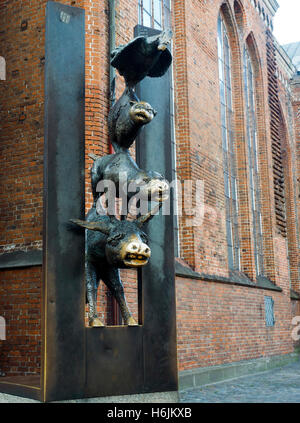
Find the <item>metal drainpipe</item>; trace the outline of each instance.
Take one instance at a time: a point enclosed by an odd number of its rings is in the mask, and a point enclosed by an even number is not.
[[[110,54],[115,48],[115,0],[109,0],[109,46]],[[115,74],[116,76],[115,68],[110,65],[109,80],[110,78],[110,106],[114,105],[115,99]]]
[[[109,0],[109,61],[110,59],[111,53],[115,48],[115,0]],[[115,81],[116,73],[115,68],[110,65],[109,74],[110,101],[110,108],[114,105],[116,99],[115,90],[115,85],[116,85]],[[112,311],[112,317],[114,325],[118,325],[122,324],[122,320],[119,306],[115,298],[113,298],[112,305],[113,310]],[[109,154],[113,154],[115,152],[110,141],[109,144]]]
[[[109,61],[110,59],[111,52],[115,49],[115,0],[109,0]],[[115,77],[116,75],[115,68],[110,65],[109,75],[110,99],[110,107],[112,107],[115,102]],[[113,154],[114,152],[112,145],[109,142],[109,154]]]

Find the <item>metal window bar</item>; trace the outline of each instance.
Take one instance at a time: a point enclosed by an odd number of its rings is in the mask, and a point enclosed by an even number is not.
[[[266,326],[267,326],[271,327],[275,325],[274,306],[274,301],[272,297],[266,296],[264,297],[265,311],[265,320]]]
[[[158,29],[171,28],[171,4],[170,0],[139,0],[138,4],[139,10],[138,16],[139,18],[139,24],[144,26],[153,28]]]

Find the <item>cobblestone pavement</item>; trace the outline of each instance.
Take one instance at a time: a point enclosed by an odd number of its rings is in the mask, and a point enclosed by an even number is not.
[[[222,382],[196,389],[191,389],[180,392],[180,402],[185,403],[300,403],[300,360],[298,362],[279,368],[251,376],[249,375],[236,379]]]

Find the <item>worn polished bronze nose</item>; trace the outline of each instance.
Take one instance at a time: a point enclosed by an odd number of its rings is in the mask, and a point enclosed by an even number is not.
[[[147,244],[139,242],[132,242],[126,246],[126,253],[136,254],[140,254],[147,257],[150,257],[151,253],[150,249],[147,245]]]

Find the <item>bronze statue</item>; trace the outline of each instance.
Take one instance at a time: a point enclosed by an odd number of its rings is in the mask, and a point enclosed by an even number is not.
[[[104,192],[105,185],[102,186],[102,191],[97,192],[97,188],[98,182],[106,180],[112,181],[116,189],[115,193],[117,198],[126,198],[128,203],[124,205],[128,212],[128,204],[130,199],[139,191],[139,200],[162,202],[167,200],[169,196],[169,185],[163,176],[157,172],[153,171],[146,172],[138,167],[136,163],[131,157],[128,151],[125,151],[110,155],[100,157],[90,154],[89,156],[95,160],[91,170],[91,177],[92,191],[95,204]]]
[[[130,147],[139,134],[140,131],[144,125],[150,123],[156,114],[157,113],[150,104],[139,100],[132,88],[126,88],[118,101],[114,104],[109,113],[108,122],[110,140],[116,152],[125,151]]]
[[[162,77],[168,69],[172,61],[172,56],[167,47],[171,40],[172,36],[172,32],[169,28],[160,33],[160,34],[148,37],[140,36],[135,38],[126,45],[122,45],[115,49],[111,54],[111,65],[117,69],[124,78],[127,86],[129,87],[133,87],[139,82],[147,76],[152,77]]]
[[[141,229],[142,225],[151,219],[160,208],[169,195],[169,186],[163,176],[154,171],[145,171],[139,168],[130,155],[128,150],[140,132],[141,128],[152,120],[157,113],[151,105],[138,99],[134,91],[134,86],[147,76],[152,77],[160,77],[166,72],[172,61],[172,57],[167,47],[173,34],[170,30],[166,30],[158,35],[147,37],[137,37],[124,46],[120,46],[112,52],[111,65],[116,68],[126,81],[126,88],[119,100],[111,108],[108,119],[110,140],[117,153],[101,157],[90,154],[94,161],[91,171],[91,180],[94,203],[87,216],[85,221],[73,219],[72,222],[86,229],[86,285],[87,301],[89,305],[89,325],[94,327],[103,325],[97,314],[97,292],[100,279],[106,284],[119,304],[124,323],[130,326],[137,324],[128,308],[121,279],[119,273],[119,268],[137,268],[147,264],[151,254],[150,248],[147,244],[147,237]],[[124,220],[118,220],[111,212],[107,215],[98,214],[96,205],[98,200],[106,189],[97,192],[97,184],[108,180],[114,184],[116,197],[125,198],[126,206],[126,212],[122,216]],[[132,221],[127,220],[129,200],[139,192],[139,199],[144,199],[147,204],[147,213]],[[152,211],[148,211],[148,201],[154,201],[158,203]],[[129,190],[129,186],[134,184],[135,189]]]
[[[94,327],[103,325],[97,314],[96,308],[97,304],[97,292],[100,279],[106,284],[119,304],[121,312],[125,325],[137,325],[129,309],[124,295],[124,291],[119,272],[119,268],[137,268],[147,264],[151,254],[146,234],[141,229],[144,223],[150,220],[160,207],[160,205],[147,214],[133,221],[125,220],[119,220],[112,216],[99,216],[94,205],[89,211],[86,221],[76,220],[71,221],[87,229],[86,250],[86,277],[87,299],[89,306],[89,325]]]

